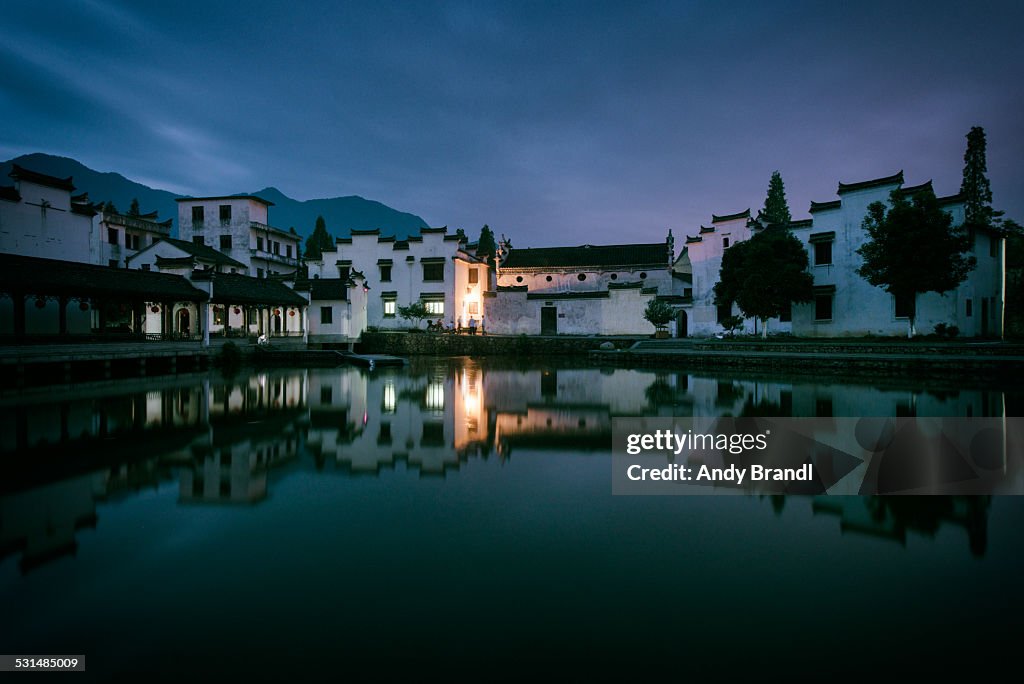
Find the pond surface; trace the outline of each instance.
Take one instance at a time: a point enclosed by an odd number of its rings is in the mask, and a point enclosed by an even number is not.
[[[691,674],[874,672],[880,667],[913,661],[915,670],[951,673],[1009,660],[1016,651],[1024,588],[1024,497],[612,497],[610,447],[612,418],[643,415],[962,416],[1020,415],[1020,389],[951,383],[703,374],[518,365],[500,360],[445,359],[419,362],[404,370],[287,369],[141,379],[0,398],[0,652],[15,654],[86,654],[89,680],[118,676],[132,682],[220,674],[231,680],[325,673],[365,677],[638,676],[674,668],[677,678]]]

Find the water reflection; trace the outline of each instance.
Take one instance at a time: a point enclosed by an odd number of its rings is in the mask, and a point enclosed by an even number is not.
[[[994,416],[1007,410],[1006,394],[993,388],[919,387],[904,383],[862,384],[593,368],[504,368],[465,359],[418,362],[408,369],[368,373],[355,368],[264,371],[229,379],[200,375],[79,386],[55,399],[50,393],[0,399],[0,557],[16,556],[23,572],[77,551],[76,533],[97,526],[97,505],[175,481],[180,504],[252,505],[272,496],[274,480],[297,470],[372,476],[397,467],[425,477],[444,477],[471,459],[509,461],[518,450],[557,452],[604,452],[609,449],[613,418],[632,416],[906,416]],[[964,527],[973,553],[984,554],[988,500],[930,497],[901,499],[815,498],[810,510],[816,515],[838,515],[843,531],[863,532],[904,542],[909,531],[932,536],[942,524]],[[777,511],[785,505],[785,499],[772,500]]]

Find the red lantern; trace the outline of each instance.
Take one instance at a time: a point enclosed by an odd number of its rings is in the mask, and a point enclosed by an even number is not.
[[[273,312],[275,316],[280,315],[281,312],[280,309],[274,309],[274,312]]]
[[[290,310],[288,315],[294,317],[296,312],[294,310]]]
[[[35,306],[40,309],[44,308],[46,304],[45,299],[41,297],[37,297],[35,301]]]
[[[241,313],[241,309],[239,307],[235,307],[234,309],[234,313],[236,314],[240,314]]]
[[[84,301],[80,301],[79,305],[79,309],[82,311],[86,311],[90,308],[89,307],[88,303]]]
[[[160,309],[159,306],[155,305],[151,306],[151,311],[154,313],[159,313]]]

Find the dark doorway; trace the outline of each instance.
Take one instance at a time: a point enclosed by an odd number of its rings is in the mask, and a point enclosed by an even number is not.
[[[188,309],[180,309],[178,313],[178,332],[181,334],[186,335],[190,333],[190,314]]]
[[[685,310],[679,310],[677,315],[676,328],[677,337],[687,337],[688,333],[688,318]]]
[[[273,318],[273,328],[275,334],[280,334],[282,327],[282,320],[280,314],[275,314]]]
[[[553,335],[557,334],[557,307],[543,307],[541,310],[541,335]]]

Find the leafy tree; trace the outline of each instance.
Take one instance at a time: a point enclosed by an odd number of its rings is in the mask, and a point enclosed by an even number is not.
[[[318,216],[316,220],[314,231],[306,241],[305,254],[305,259],[310,260],[318,260],[322,258],[323,249],[332,249],[336,241],[326,229],[326,222],[322,216]]]
[[[788,225],[791,221],[791,215],[785,195],[784,184],[780,172],[776,170],[772,174],[769,183],[765,205],[761,215],[768,224],[775,224]]]
[[[726,250],[723,257],[719,281],[715,286],[715,304],[721,306],[736,303],[746,316],[751,316],[762,320],[762,336],[767,338],[769,318],[778,317],[789,309],[792,304],[811,301],[813,294],[813,278],[808,271],[808,257],[802,243],[786,228],[777,226],[761,231],[748,240],[736,243]]]
[[[916,303],[918,293],[934,292],[945,293],[955,288],[964,281],[977,262],[973,256],[965,256],[971,241],[966,228],[952,226],[952,217],[940,207],[933,192],[926,190],[915,194],[909,200],[896,191],[891,194],[889,208],[882,202],[872,203],[862,224],[870,239],[857,250],[864,262],[857,270],[858,275],[896,297],[910,299],[908,338],[915,335]]]
[[[644,318],[650,322],[658,331],[665,330],[670,321],[674,318],[675,313],[672,307],[665,302],[656,298],[652,298],[648,303],[643,314]]]
[[[128,211],[128,216],[139,216],[141,213],[138,199],[133,197],[130,207]]]
[[[743,317],[736,315],[732,315],[723,319],[720,324],[728,333],[732,334],[738,329],[742,328],[744,320]]]
[[[108,200],[105,205],[101,204],[101,207],[104,212],[109,213],[119,214],[120,213],[116,207],[113,202]]]
[[[991,206],[992,198],[990,183],[987,177],[986,138],[983,127],[974,126],[967,135],[967,146],[964,157],[963,179],[960,191],[965,196],[965,224],[970,228],[993,226],[1001,212],[994,212]]]
[[[421,321],[425,319],[432,318],[432,314],[428,312],[426,306],[421,302],[414,302],[407,306],[401,306],[397,307],[399,316],[407,320],[416,321],[416,327],[418,328]]]
[[[488,263],[493,263],[496,250],[496,244],[493,233],[487,224],[482,227],[476,254],[477,257],[485,257]]]

